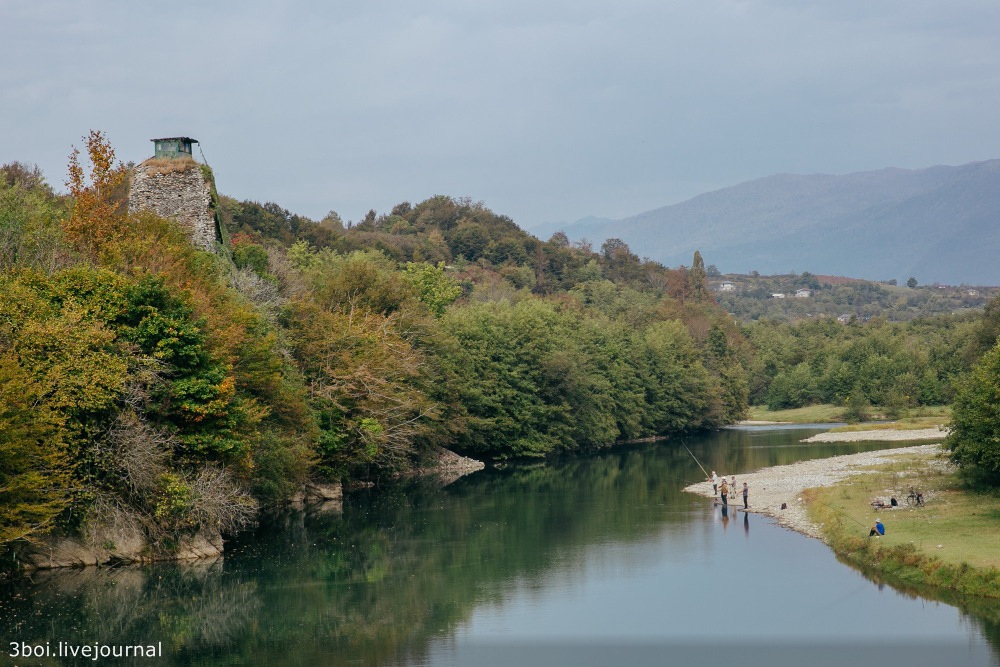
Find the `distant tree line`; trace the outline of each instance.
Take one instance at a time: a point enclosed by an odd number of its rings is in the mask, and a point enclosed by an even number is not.
[[[744,332],[753,344],[754,354],[750,362],[750,401],[774,409],[791,408],[818,403],[845,404],[850,397],[886,408],[890,416],[898,416],[907,409],[923,405],[942,405],[953,401],[955,381],[969,370],[977,355],[975,340],[978,321],[975,315],[960,317],[941,316],[904,323],[888,323],[881,319],[844,326],[831,318],[805,320],[790,324],[761,321],[746,326]]]
[[[1000,289],[981,288],[977,289],[955,287],[910,289],[895,286],[895,281],[878,282],[861,280],[845,280],[833,283],[824,281],[809,272],[798,274],[771,276],[726,276],[736,289],[729,291],[720,291],[717,296],[720,306],[741,320],[747,322],[763,319],[791,322],[812,317],[851,317],[863,321],[880,318],[890,321],[907,321],[932,316],[982,308],[989,301],[990,295],[1000,293]],[[810,295],[805,298],[792,298],[797,289],[810,289]],[[772,299],[773,293],[784,293],[788,298]],[[722,281],[717,278],[713,282],[716,286]]]

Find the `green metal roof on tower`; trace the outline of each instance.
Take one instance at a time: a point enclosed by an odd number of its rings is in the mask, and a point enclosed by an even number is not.
[[[192,144],[199,143],[197,140],[189,137],[169,137],[165,138],[150,139],[154,142],[155,150],[154,157],[159,158],[168,158],[172,159],[181,158],[193,158],[192,148]]]

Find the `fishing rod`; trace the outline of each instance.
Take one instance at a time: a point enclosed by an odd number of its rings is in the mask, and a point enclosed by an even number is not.
[[[711,479],[711,476],[707,472],[695,455],[691,451],[682,440],[682,445],[694,459],[699,466],[702,470],[706,477],[706,479]]]
[[[871,527],[861,522],[847,514],[845,511],[838,509],[826,503],[816,500],[811,501],[816,503],[825,507],[830,510],[836,514],[840,515],[847,518],[861,526],[867,528]]]
[[[678,480],[684,482],[689,485],[701,483],[701,481],[694,481],[674,475],[662,475],[665,477]]]

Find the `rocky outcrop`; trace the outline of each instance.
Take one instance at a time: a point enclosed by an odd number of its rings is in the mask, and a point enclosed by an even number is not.
[[[198,560],[216,558],[223,554],[224,546],[222,536],[216,531],[207,531],[203,530],[192,535],[185,535],[180,539],[176,550],[170,553],[171,560]]]
[[[485,465],[483,462],[459,455],[442,447],[438,447],[421,462],[418,467],[407,473],[403,476],[423,475],[436,477],[442,485],[447,485],[468,474],[484,469]]]
[[[297,508],[304,509],[310,513],[315,514],[329,513],[338,514],[343,511],[343,485],[339,483],[324,483],[311,481],[304,484],[302,488],[292,497],[291,504]]]
[[[204,529],[194,534],[181,536],[173,547],[151,545],[146,537],[140,533],[128,534],[116,533],[114,542],[107,540],[99,543],[83,538],[50,535],[41,538],[25,553],[21,554],[20,559],[26,569],[42,569],[142,563],[157,561],[190,560],[217,558],[223,554],[223,540],[218,531]]]
[[[151,159],[137,166],[132,175],[128,204],[130,211],[148,210],[162,217],[175,219],[187,230],[193,244],[205,250],[212,250],[219,239],[212,207],[212,192],[211,185],[198,163],[192,160],[176,160]]]
[[[343,489],[341,484],[337,483],[333,484],[329,484],[314,482],[310,482],[305,484],[303,492],[306,499],[314,499],[320,501],[339,501],[343,499]]]

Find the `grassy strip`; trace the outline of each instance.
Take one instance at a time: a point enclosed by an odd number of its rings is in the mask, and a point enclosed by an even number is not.
[[[873,469],[832,486],[808,490],[805,495],[809,505],[810,517],[820,525],[829,544],[840,557],[863,570],[879,575],[892,583],[910,587],[942,589],[970,596],[1000,598],[1000,502],[995,495],[964,489],[954,470],[938,457],[911,455],[900,458],[897,462]],[[923,490],[926,501],[925,507],[909,508],[904,499],[910,487]],[[876,499],[886,501],[895,496],[902,505],[896,509],[874,510],[869,503]],[[868,529],[880,517],[886,527],[885,538],[867,538]]]
[[[913,430],[931,428],[946,424],[950,421],[951,411],[950,406],[922,406],[921,408],[913,410],[907,415],[890,422],[850,424],[833,428],[830,432],[850,432],[874,430]],[[879,411],[875,407],[872,411]]]
[[[797,423],[827,423],[845,421],[844,417],[845,407],[831,404],[821,404],[799,408],[773,411],[764,406],[752,406],[750,410],[750,420]],[[904,430],[930,428],[947,422],[950,418],[950,406],[922,406],[911,410],[904,416],[891,422],[879,423],[862,423],[836,427],[830,431],[895,430]],[[883,408],[873,407],[870,412],[876,419],[885,412]]]
[[[844,407],[828,404],[815,405],[792,409],[771,411],[765,406],[752,406],[750,410],[750,420],[799,423],[826,423],[843,421]]]

